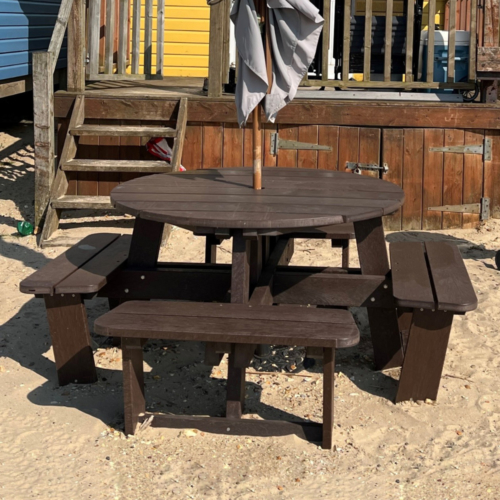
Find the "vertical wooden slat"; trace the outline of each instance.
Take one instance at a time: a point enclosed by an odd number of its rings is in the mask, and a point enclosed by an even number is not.
[[[382,152],[382,162],[387,164],[390,170],[384,175],[383,179],[402,187],[403,163],[404,137],[404,131],[401,129],[383,129]],[[400,208],[398,211],[383,218],[384,226],[385,230],[397,231],[401,229],[401,222],[402,212]]]
[[[422,129],[404,129],[404,136],[403,178],[403,189],[405,193],[405,202],[403,206],[402,217],[402,230],[421,230],[422,206],[422,184],[423,162],[423,148],[424,138]]]
[[[88,27],[89,31],[88,38],[88,45],[89,59],[88,70],[89,74],[95,75],[99,73],[99,54],[100,34],[101,0],[90,0],[89,9]]]
[[[318,160],[318,151],[312,150],[299,150],[297,155],[298,163],[298,168],[309,168],[316,169]],[[298,134],[298,139],[300,142],[304,142],[312,144],[318,144],[318,125],[303,125],[299,127]]]
[[[427,230],[434,230],[441,229],[442,223],[442,212],[438,211],[429,211],[427,207],[442,206],[443,180],[443,152],[430,152],[429,148],[444,147],[444,133],[443,129],[425,129],[424,136],[424,153],[423,182],[423,198],[422,229]]]
[[[139,72],[140,44],[140,33],[141,11],[141,0],[133,0],[133,4],[132,35],[132,74],[138,74]]]
[[[456,8],[457,0],[449,0],[450,4],[449,32],[448,43],[448,69],[447,80],[451,83],[455,81],[455,64],[456,42]]]
[[[413,47],[414,29],[415,15],[414,10],[415,4],[415,0],[407,0],[407,18],[406,41],[406,48],[405,71],[405,78],[406,82],[413,82]]]
[[[186,128],[185,141],[182,158],[182,165],[188,170],[192,170],[201,169],[203,165],[203,124],[199,122],[194,122],[189,124]]]
[[[346,162],[359,162],[359,128],[355,127],[341,127],[339,131],[338,156],[338,171],[346,171]]]
[[[223,70],[222,73],[222,83],[226,84],[229,83],[229,77],[230,55],[230,39],[231,35],[230,30],[231,21],[230,20],[231,0],[224,0],[225,5],[223,35],[223,47],[222,66]]]
[[[297,150],[278,150],[278,156],[277,163],[279,167],[297,167]],[[285,126],[279,125],[279,135],[282,139],[287,140],[298,141],[298,126]]]
[[[253,136],[252,129],[248,127],[243,129],[244,139],[243,137],[244,142],[243,147],[243,166],[250,167],[253,165]]]
[[[477,39],[477,25],[478,21],[477,10],[477,0],[470,0],[470,44],[469,67],[469,81],[476,81],[476,67]]]
[[[85,0],[74,0],[72,9],[68,24],[68,52],[67,85],[68,91],[73,92],[82,92],[85,87],[85,62],[86,58],[85,49],[85,13],[86,7]]]
[[[371,56],[372,38],[373,5],[373,0],[366,0],[365,7],[365,22],[364,45],[364,69],[363,73],[364,77],[364,81],[370,81]]]
[[[224,168],[231,167],[240,167],[243,163],[243,132],[237,124],[226,123],[224,126],[223,149],[223,160],[222,164]]]
[[[464,183],[463,204],[474,203],[479,203],[483,192],[483,159],[481,155],[473,154],[464,154]],[[466,145],[480,145],[484,143],[484,130],[466,130],[464,140]],[[463,228],[473,228],[477,226],[479,222],[479,214],[463,214]]]
[[[461,153],[444,153],[443,182],[443,205],[458,205],[462,204],[464,155]],[[464,145],[464,131],[455,129],[445,129],[445,147],[454,146],[460,146]],[[457,213],[443,212],[443,229],[458,228],[462,227],[462,214]]]
[[[484,0],[484,47],[495,47],[499,45],[499,0]]]
[[[342,80],[346,83],[349,79],[350,55],[350,41],[351,33],[350,35],[351,13],[351,0],[344,0],[344,11],[343,34],[343,41],[342,64]]]
[[[222,168],[223,125],[219,123],[205,123],[203,126],[203,168]]]
[[[119,9],[118,51],[117,66],[117,70],[119,74],[126,74],[126,69],[127,61],[129,53],[129,44],[128,40],[129,24],[129,0],[120,0]]]
[[[331,0],[323,0],[323,14],[324,22],[322,36],[322,80],[324,81],[328,80],[329,58],[330,34],[331,12]]]
[[[208,97],[220,97],[222,94],[222,75],[223,53],[223,35],[225,8],[226,3],[221,1],[210,6],[210,28],[209,51],[209,84]]]
[[[115,25],[115,0],[105,0],[106,4],[105,38],[105,47],[104,70],[105,74],[109,74],[113,73],[114,51]]]
[[[436,5],[436,0],[429,0],[428,8],[429,10],[428,41],[427,52],[427,57],[426,82],[433,82],[434,76],[434,61],[435,27]]]
[[[145,0],[145,23],[144,46],[144,74],[148,75],[152,74],[152,36],[153,14],[153,0]]]
[[[380,129],[368,128],[360,128],[359,133],[359,155],[358,160],[360,163],[375,164],[379,165],[381,157],[380,153],[381,133]],[[361,175],[371,176],[377,178],[381,175],[379,171],[374,171],[364,170]]]
[[[386,7],[386,17],[385,38],[384,61],[384,81],[388,82],[391,78],[391,69],[392,47],[392,31],[393,9],[393,0],[387,0]]]
[[[490,198],[490,206],[491,216],[494,218],[500,218],[500,131],[496,130],[486,130],[486,137],[492,142],[492,160],[484,162],[484,196]]]
[[[333,170],[338,170],[338,152],[339,130],[338,126],[320,125],[318,132],[318,144],[329,146],[332,151],[318,151],[318,169]]]
[[[163,75],[164,61],[164,49],[165,27],[165,0],[158,0],[157,13],[157,55],[156,70],[156,74],[161,76]]]
[[[94,172],[78,172],[77,191],[78,195],[98,196],[98,174]],[[99,159],[99,138],[96,136],[82,136],[79,140],[76,158],[91,159]],[[98,120],[84,120],[89,124],[98,124]]]

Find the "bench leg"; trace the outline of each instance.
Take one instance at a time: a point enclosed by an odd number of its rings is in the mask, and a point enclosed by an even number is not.
[[[70,383],[93,383],[97,381],[97,374],[94,362],[86,309],[81,295],[77,294],[63,294],[65,295],[45,296],[45,302],[50,332],[54,353],[59,385],[63,386]]]
[[[414,310],[407,346],[395,402],[405,401],[411,399],[415,401],[428,399],[435,400],[438,393],[453,317],[453,313],[438,311],[434,312],[427,310]]]
[[[323,428],[322,449],[331,449],[333,445],[334,404],[334,383],[335,361],[335,348],[324,348],[323,388]]]
[[[409,333],[412,321],[413,315],[413,309],[409,308],[397,308],[398,317],[398,321],[403,351],[405,353],[407,348],[408,342]]]
[[[220,240],[213,235],[207,235],[205,241],[205,263],[210,264],[215,264],[217,257],[217,247],[220,243]]]
[[[371,335],[374,351],[375,369],[382,370],[401,366],[403,357],[396,309],[374,308],[368,308],[368,315]],[[381,217],[364,221],[355,222],[354,225],[362,274],[385,276],[390,272],[389,262]]]
[[[349,268],[349,241],[347,238],[346,240],[342,240],[342,268],[347,269]]]
[[[134,435],[138,423],[140,414],[145,412],[144,376],[143,367],[143,352],[141,339],[137,338],[122,338],[123,379],[124,406],[125,422],[125,435]]]
[[[237,367],[235,362],[237,356],[236,351],[238,348],[238,344],[233,344],[231,352],[229,356],[228,365],[227,391],[226,410],[226,418],[235,419],[240,419],[244,411],[245,389],[245,368]]]

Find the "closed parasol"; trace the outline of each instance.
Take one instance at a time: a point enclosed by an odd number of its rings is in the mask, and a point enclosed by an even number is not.
[[[239,56],[238,77],[236,92],[236,104],[240,128],[245,125],[249,117],[253,112],[253,137],[254,189],[261,189],[261,162],[262,154],[260,104],[262,104],[268,122],[274,122],[277,113],[295,97],[298,87],[314,58],[324,21],[316,7],[308,0],[235,0],[231,12],[231,19],[235,26],[236,44]]]

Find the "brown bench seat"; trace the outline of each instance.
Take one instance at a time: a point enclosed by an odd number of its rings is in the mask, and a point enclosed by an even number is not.
[[[108,233],[101,233],[88,236],[21,282],[20,287],[21,292],[44,298],[47,312],[50,333],[53,346],[59,384],[63,385],[74,382],[85,383],[94,383],[97,379],[91,344],[84,298],[95,295],[107,284],[109,280],[126,262],[132,236]]]
[[[294,307],[253,306],[246,304],[232,304],[177,302],[155,302],[131,301],[121,305],[96,320],[94,329],[98,334],[122,338],[125,410],[125,433],[134,434],[137,423],[149,417],[145,410],[144,387],[141,340],[149,338],[229,343],[233,345],[229,363],[229,373],[234,368],[243,369],[243,384],[244,380],[244,368],[248,366],[257,344],[274,344],[322,347],[324,355],[324,401],[322,434],[324,447],[329,449],[332,445],[333,415],[333,386],[335,349],[353,346],[359,342],[359,332],[351,314],[347,310]],[[303,425],[280,422],[284,429],[275,422],[257,424],[251,429],[253,421],[242,419],[216,419],[202,418],[181,422],[183,417],[161,416],[154,415],[155,424],[176,427],[201,425],[201,429],[227,433],[225,428],[232,428],[234,433],[253,433],[271,435],[276,432],[295,433],[298,427],[303,432]],[[232,382],[228,379],[228,400]]]
[[[446,242],[430,241],[425,243],[419,242],[396,242],[390,244],[391,268],[393,293],[398,310],[400,329],[405,347],[405,354],[396,401],[435,399],[436,400],[454,314],[464,314],[477,308],[477,297],[457,246]]]

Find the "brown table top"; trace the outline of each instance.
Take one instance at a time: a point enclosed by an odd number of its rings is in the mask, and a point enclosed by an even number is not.
[[[239,168],[211,169],[153,175],[132,180],[118,186],[111,192],[111,200],[120,211],[144,218],[185,227],[247,229],[286,229],[324,226],[370,219],[393,213],[404,203],[404,193],[400,187],[389,182],[369,177],[334,171],[272,167],[263,169],[263,190],[257,191],[252,188],[252,169],[247,167]]]

